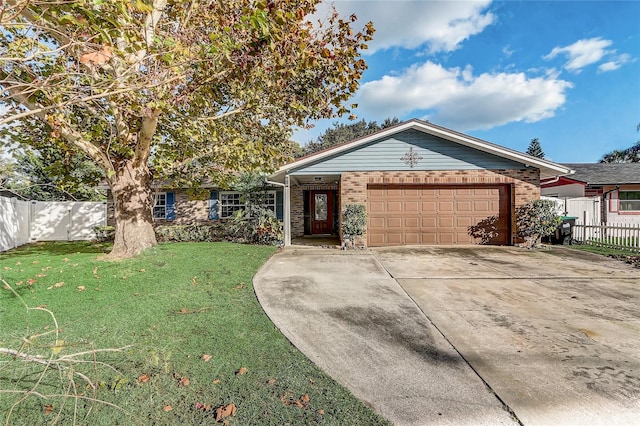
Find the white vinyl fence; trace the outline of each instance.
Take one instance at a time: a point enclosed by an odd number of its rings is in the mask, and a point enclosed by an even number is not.
[[[552,201],[556,203],[556,210],[559,215],[572,217],[576,217],[580,220],[583,220],[586,214],[586,223],[601,223],[601,201],[599,197],[586,197],[566,198],[546,197],[542,196],[541,199]]]
[[[89,240],[95,238],[94,227],[106,225],[106,203],[98,202],[56,202],[20,201],[14,198],[0,197],[0,252],[31,242],[44,241],[62,241]]]
[[[30,241],[30,202],[26,201],[21,201],[15,198],[0,197],[0,252],[20,246]]]

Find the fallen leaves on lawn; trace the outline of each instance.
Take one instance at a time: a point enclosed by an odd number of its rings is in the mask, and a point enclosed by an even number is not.
[[[305,394],[298,399],[293,399],[286,393],[279,397],[282,403],[287,406],[293,405],[299,408],[303,409],[308,407],[310,402],[310,398],[308,394]]]
[[[37,280],[30,278],[28,279],[26,280],[28,281],[26,281],[28,285],[31,285],[37,282]]]
[[[187,309],[183,307],[178,311],[175,312],[178,314],[191,314],[200,313],[205,311],[209,309],[210,308],[205,307],[197,309],[187,310]]]
[[[246,284],[242,282],[239,283],[239,284],[232,288],[235,289],[242,289],[246,288]]]
[[[56,342],[55,346],[52,347],[52,354],[56,355],[56,354],[60,353],[64,345],[64,340],[58,339]]]
[[[316,412],[320,415],[324,415],[325,414],[324,410],[321,409]]]
[[[199,285],[198,284],[197,280],[197,276],[193,276],[195,277],[192,277],[192,284],[195,286]]]
[[[270,378],[267,383],[270,385],[274,385],[276,383],[276,379],[272,378]]]
[[[47,274],[36,274],[35,276],[38,278],[42,278],[47,276]]]
[[[220,383],[220,379],[215,379],[214,381],[213,379],[213,384],[218,384]]]
[[[172,406],[171,405],[167,405],[163,407],[163,411],[166,412],[168,412],[172,410]]]
[[[84,291],[87,289],[83,286],[79,286],[77,287],[78,291]]]
[[[241,368],[235,372],[236,376],[244,375],[244,374],[248,373],[248,369],[244,367]]]
[[[211,409],[211,404],[203,404],[199,402],[197,402],[194,405],[195,410],[208,411]]]
[[[52,404],[46,404],[44,407],[44,414],[47,415],[51,414],[53,412],[54,408]]]
[[[207,354],[203,354],[201,357],[201,359],[205,362],[206,362],[210,361],[211,357],[211,355]]]
[[[7,290],[11,290],[11,288],[8,284],[4,284],[3,289]]]
[[[235,416],[235,415],[237,411],[237,407],[232,403],[222,406],[221,406],[215,409],[215,413],[216,415],[215,420],[218,422],[229,416]]]
[[[64,262],[68,262],[71,260],[68,258],[63,258],[62,261]],[[36,263],[35,261],[34,263]]]
[[[47,290],[50,290],[54,288],[59,288],[64,286],[64,282],[59,282],[49,287],[47,287]]]
[[[149,381],[150,380],[150,376],[147,374],[143,374],[138,377],[138,382],[141,383],[145,383]]]
[[[174,372],[173,377],[178,380],[178,386],[182,387],[183,386],[189,386],[190,382],[190,381],[187,377],[181,376]]]

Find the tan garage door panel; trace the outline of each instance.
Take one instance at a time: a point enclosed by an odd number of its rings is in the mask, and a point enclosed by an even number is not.
[[[368,245],[373,246],[425,244],[466,244],[484,242],[480,239],[472,237],[469,232],[469,227],[475,226],[485,230],[485,242],[493,244],[507,244],[509,240],[510,208],[509,187],[505,185],[495,186],[432,186],[375,185],[368,188]]]

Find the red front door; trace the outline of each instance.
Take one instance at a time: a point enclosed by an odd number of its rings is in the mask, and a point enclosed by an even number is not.
[[[333,209],[333,199],[331,191],[310,191],[311,227],[311,234],[333,234],[333,219],[332,215]]]

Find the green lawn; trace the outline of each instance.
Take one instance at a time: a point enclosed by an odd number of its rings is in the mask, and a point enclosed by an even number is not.
[[[236,414],[222,419],[231,425],[266,424],[293,424],[371,425],[387,423],[321,371],[287,341],[264,314],[253,292],[252,277],[258,269],[274,252],[275,248],[221,243],[180,243],[160,245],[137,258],[118,262],[101,261],[97,257],[109,247],[84,243],[48,243],[29,246],[0,255],[0,276],[12,288],[0,290],[0,348],[20,350],[21,358],[0,354],[0,421],[13,425],[53,424],[116,424],[163,425],[216,423],[216,408],[234,403]],[[6,412],[19,399],[25,399],[15,406],[8,421]],[[99,350],[127,347],[119,352],[99,352]],[[45,308],[55,315],[57,327],[48,313]],[[28,389],[37,392],[25,396]],[[70,359],[83,362],[63,362]]]

